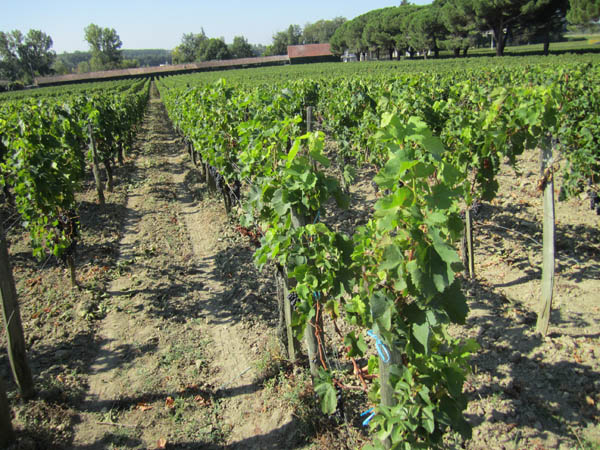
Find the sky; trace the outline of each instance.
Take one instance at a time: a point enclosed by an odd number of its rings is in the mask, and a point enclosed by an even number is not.
[[[227,43],[231,43],[234,37],[242,35],[252,44],[270,44],[274,33],[284,30],[291,24],[303,25],[322,19],[330,19],[340,16],[351,19],[369,10],[398,5],[401,1],[369,0],[330,0],[322,1],[312,0],[292,1],[278,0],[214,0],[210,1],[196,0],[149,0],[93,0],[33,0],[25,1],[3,0],[0,4],[0,31],[10,31],[17,29],[25,33],[30,29],[38,29],[49,35],[54,41],[53,49],[58,53],[89,50],[84,38],[84,28],[92,22],[103,27],[114,28],[122,40],[124,49],[172,49],[180,43],[183,33],[198,33],[203,28],[208,37],[223,37]],[[421,4],[430,3],[430,0],[417,0],[412,3]]]

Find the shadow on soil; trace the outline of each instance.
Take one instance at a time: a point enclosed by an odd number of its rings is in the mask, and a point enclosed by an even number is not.
[[[474,427],[485,421],[504,423],[506,431],[516,427],[528,426],[536,431],[533,437],[546,438],[546,431],[552,431],[558,436],[570,436],[574,441],[577,437],[571,433],[573,428],[583,429],[599,420],[597,409],[586,402],[586,395],[593,393],[600,380],[600,375],[587,365],[572,360],[552,362],[543,362],[541,347],[545,345],[570,345],[577,336],[566,336],[556,332],[545,339],[533,332],[537,315],[523,309],[489,287],[477,281],[465,281],[464,286],[470,289],[470,297],[486,300],[471,302],[471,309],[478,312],[468,319],[467,327],[479,326],[479,333],[474,337],[482,349],[473,356],[472,363],[476,377],[483,377],[477,388],[471,385],[467,389],[472,401],[481,401],[483,409],[474,414],[466,414],[467,418]],[[561,319],[557,313],[550,319],[553,324],[558,323]],[[597,340],[600,335],[584,336]],[[578,326],[586,326],[586,321]]]
[[[524,219],[518,215],[522,213],[523,205],[508,205],[500,207],[488,204],[482,204],[481,210],[475,221],[475,234],[492,236],[492,239],[479,239],[478,244],[483,246],[492,255],[495,250],[494,239],[509,242],[509,247],[504,257],[519,270],[525,272],[525,276],[506,284],[496,286],[505,287],[521,284],[534,279],[541,279],[541,271],[539,267],[532,267],[526,253],[519,251],[515,252],[510,249],[525,247],[532,247],[541,254],[542,250],[542,223]],[[598,239],[598,228],[586,226],[566,226],[556,225],[555,234],[557,272],[561,273],[561,277],[570,281],[579,282],[583,280],[595,280],[600,279],[600,251],[597,246],[589,244]],[[537,239],[531,237],[536,235]]]
[[[166,448],[173,449],[183,449],[228,450],[256,449],[273,450],[281,450],[281,445],[278,440],[278,437],[285,436],[288,443],[285,448],[290,450],[303,447],[303,442],[299,439],[296,444],[288,444],[295,436],[300,425],[296,418],[293,421],[267,434],[258,435],[236,442],[226,445],[217,445],[207,441],[185,442],[179,442],[175,444],[168,444]],[[72,447],[75,450],[90,450],[99,448],[102,446],[116,445],[120,448],[140,448],[145,444],[142,440],[127,436],[127,432],[119,431],[107,431],[104,437],[98,441],[89,445]]]

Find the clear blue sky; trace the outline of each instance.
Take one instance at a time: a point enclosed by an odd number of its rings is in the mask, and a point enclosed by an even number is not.
[[[203,28],[208,37],[224,37],[227,43],[231,43],[234,36],[243,35],[253,44],[269,44],[273,34],[286,28],[291,24],[304,25],[309,22],[341,16],[350,19],[370,10],[400,4],[400,0],[393,1],[379,0],[328,0],[324,1],[306,0],[287,1],[283,0],[214,0],[210,1],[196,0],[145,0],[43,0],[2,0],[0,7],[0,31],[20,30],[25,33],[30,29],[39,29],[50,35],[54,42],[53,48],[57,53],[88,49],[83,30],[90,23],[116,29],[126,49],[173,48],[179,44],[183,33],[198,32]],[[430,3],[430,0],[415,0],[416,4]]]

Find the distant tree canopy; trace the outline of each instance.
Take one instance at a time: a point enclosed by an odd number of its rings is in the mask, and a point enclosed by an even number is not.
[[[53,44],[51,37],[39,30],[31,29],[25,36],[18,30],[6,33],[0,31],[0,79],[7,79],[11,81],[21,80],[27,83],[32,83],[35,76],[46,75],[52,73],[52,65],[56,57],[55,53],[51,48]]]
[[[591,21],[598,21],[600,18],[600,0],[569,0],[570,6],[567,16],[568,21],[573,24],[585,24]]]
[[[119,68],[160,66],[162,64],[169,64],[171,61],[171,51],[163,49],[144,49],[140,50],[132,49],[121,49],[123,59]],[[76,52],[58,54],[52,68],[55,73],[61,75],[75,72],[79,73],[90,72],[90,63],[92,56],[91,52],[74,51]]]
[[[208,38],[202,28],[199,34],[187,33],[183,34],[181,43],[172,51],[172,60],[174,64],[181,64],[191,62],[199,62],[213,60],[222,60],[257,56],[264,50],[257,46],[250,45],[244,36],[235,36],[232,44],[226,45],[224,38]]]
[[[346,19],[342,17],[337,17],[331,20],[320,20],[314,23],[307,23],[303,28],[296,24],[289,25],[286,30],[277,32],[273,36],[272,44],[268,46],[265,51],[265,55],[282,55],[287,54],[287,47],[290,45],[309,44],[324,43],[329,43],[336,30],[346,22]]]
[[[90,24],[84,29],[85,35],[85,40],[88,42],[92,56],[89,63],[91,71],[109,70],[121,68],[123,58],[121,50],[122,42],[114,29],[110,28],[102,28],[95,24]]]
[[[437,56],[440,49],[448,49],[458,56],[461,52],[465,55],[470,47],[483,40],[483,33],[491,33],[496,47],[496,54],[502,56],[509,37],[516,42],[543,42],[547,53],[550,40],[557,37],[564,30],[567,18],[571,23],[583,23],[600,19],[600,0],[434,0],[431,4],[419,6],[403,1],[399,6],[372,10],[351,20],[340,24],[330,39],[333,51],[338,54],[348,51],[356,53],[375,52],[378,56],[382,50],[391,57],[394,52],[399,56],[407,52],[412,55],[416,52],[426,57],[429,53]]]
[[[320,20],[314,23],[309,23],[305,24],[302,34],[302,44],[311,44],[328,43],[336,30],[340,26],[347,20],[343,17],[337,17],[331,20]]]
[[[251,57],[255,55],[254,49],[243,36],[235,36],[233,42],[229,47],[229,51],[232,58],[244,58]]]

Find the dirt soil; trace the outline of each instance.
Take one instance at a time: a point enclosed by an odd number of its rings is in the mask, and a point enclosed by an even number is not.
[[[208,192],[171,125],[154,87],[148,111],[140,128],[134,150],[118,170],[115,191],[107,194],[107,205],[98,206],[90,179],[79,198],[83,240],[77,255],[79,289],[70,289],[67,270],[52,259],[40,262],[32,259],[28,239],[9,212],[4,214],[31,364],[39,396],[23,403],[12,383],[6,353],[0,353],[0,376],[7,387],[18,439],[15,449],[195,448],[270,449],[307,448],[358,448],[368,441],[359,416],[367,400],[359,391],[347,392],[343,418],[328,418],[319,412],[304,364],[293,368],[283,360],[276,338],[277,307],[272,272],[257,272],[252,261],[254,247],[227,216],[221,200]],[[475,219],[477,278],[462,281],[472,310],[466,325],[452,328],[452,334],[476,339],[482,348],[473,358],[473,372],[464,386],[471,399],[466,415],[473,427],[473,438],[465,442],[450,433],[445,438],[445,448],[504,449],[600,448],[600,344],[600,252],[599,217],[588,210],[585,196],[557,204],[557,271],[550,334],[543,339],[534,332],[540,285],[541,247],[541,199],[536,189],[537,154],[529,151],[520,162],[520,174],[505,166],[500,179],[501,192],[495,202],[484,204]],[[361,170],[350,190],[353,208],[347,212],[331,211],[323,220],[349,233],[367,220],[378,195],[372,188],[373,170]],[[326,323],[329,357],[344,369],[352,366],[341,355],[342,344]],[[0,331],[0,345],[5,346],[4,330]]]

